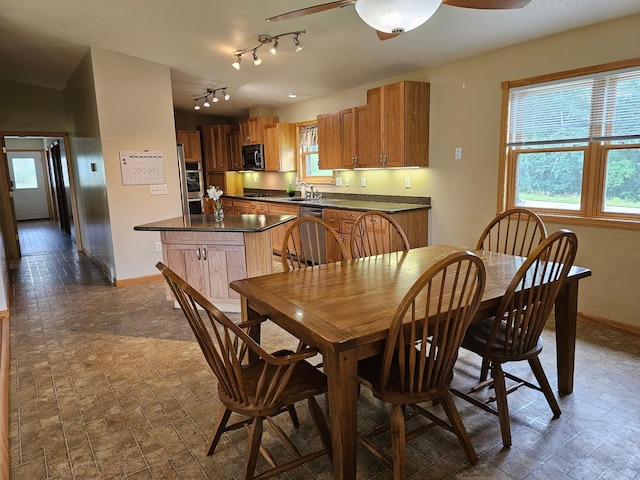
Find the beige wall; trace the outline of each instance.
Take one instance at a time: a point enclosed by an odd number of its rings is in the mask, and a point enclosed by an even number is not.
[[[175,130],[169,67],[104,50],[92,48],[91,52],[104,170],[107,188],[108,211],[115,264],[115,275],[118,280],[157,274],[155,265],[161,258],[161,253],[156,252],[155,243],[160,240],[158,232],[137,232],[132,229],[137,225],[181,215]],[[120,151],[134,151],[138,150],[159,151],[163,153],[165,174],[168,195],[150,196],[149,185],[122,185],[119,155]]]
[[[391,78],[381,84],[401,79],[431,82],[430,145],[430,165],[425,174],[412,183],[412,190],[392,193],[431,196],[433,208],[430,215],[430,244],[446,243],[473,246],[481,229],[496,214],[497,198],[501,95],[501,82],[636,57],[640,55],[640,16],[633,16],[507,48],[396,78]],[[579,308],[581,312],[640,327],[640,297],[637,293],[637,286],[640,282],[640,232],[623,230],[573,226],[581,242],[576,263],[593,269],[593,276],[581,282]],[[366,103],[366,89],[376,85],[366,85],[357,89],[281,109],[276,112],[282,121],[292,122],[312,119],[318,114]],[[368,188],[359,188],[361,192],[380,193],[380,183],[367,180]],[[359,177],[373,175],[367,171],[349,173],[355,178],[349,183],[359,185]],[[463,160],[454,160],[455,147],[463,147]],[[551,231],[567,226],[562,224],[548,225]],[[390,178],[405,173],[385,172]],[[410,175],[412,170],[401,170]]]
[[[63,97],[59,91],[51,89],[17,83],[4,80],[0,80],[0,131],[7,131],[16,132],[20,131],[37,132],[62,132],[68,129],[67,119]]]

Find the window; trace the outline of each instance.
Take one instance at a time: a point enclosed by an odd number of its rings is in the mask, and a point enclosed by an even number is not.
[[[560,216],[586,223],[610,223],[620,225],[638,222],[633,228],[640,228],[640,61],[624,62],[537,78],[504,83],[503,108],[506,124],[501,172],[503,176],[501,196],[503,208],[524,207],[534,210],[543,215]]]
[[[16,190],[17,189],[38,189],[38,184],[36,170],[35,159],[27,157],[14,157],[12,160],[12,165]]]
[[[318,158],[317,126],[315,121],[299,123],[297,128],[298,134],[299,156],[299,164],[298,172],[299,180],[318,183],[333,183],[333,170],[321,170],[318,165]]]

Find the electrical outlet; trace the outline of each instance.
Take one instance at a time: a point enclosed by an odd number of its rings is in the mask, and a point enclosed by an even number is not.
[[[149,185],[150,195],[166,195],[168,194],[167,185],[165,184],[161,184],[159,185]]]
[[[454,156],[455,160],[461,160],[462,158],[462,147],[456,147]]]
[[[337,187],[341,187],[342,185],[342,177],[337,176],[335,180],[335,186]]]
[[[361,177],[361,187],[366,187],[366,177],[362,176],[364,177]]]
[[[345,187],[349,187],[349,180],[348,178],[344,178],[344,183]]]
[[[162,251],[162,243],[160,242],[156,242],[155,245],[155,250],[157,253],[161,253]]]
[[[405,187],[406,189],[410,189],[411,187],[411,178],[409,177],[405,177]]]

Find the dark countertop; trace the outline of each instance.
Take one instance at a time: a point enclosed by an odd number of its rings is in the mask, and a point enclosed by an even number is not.
[[[405,211],[427,209],[431,209],[430,199],[426,199],[429,203],[406,203],[397,201],[398,197],[392,199],[396,201],[385,201],[381,200],[376,196],[358,196],[352,195],[351,198],[337,198],[303,199],[301,197],[273,196],[265,196],[259,195],[248,194],[244,195],[226,195],[230,198],[254,201],[268,202],[295,205],[308,207],[313,206],[321,208],[333,208],[349,210],[357,210],[361,211],[372,210],[382,211],[389,214],[397,213]],[[353,197],[362,197],[363,199],[355,198]]]
[[[223,221],[219,222],[215,222],[212,215],[192,215],[172,218],[146,224],[135,226],[133,230],[142,231],[191,231],[214,232],[261,232],[285,223],[296,218],[294,215],[248,215],[225,215]]]

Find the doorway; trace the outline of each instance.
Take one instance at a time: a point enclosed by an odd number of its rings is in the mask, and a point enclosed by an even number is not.
[[[29,220],[50,219],[50,212],[47,192],[49,184],[45,176],[45,170],[42,151],[7,151],[7,157],[10,177],[13,184],[13,195],[16,217],[17,221]]]

